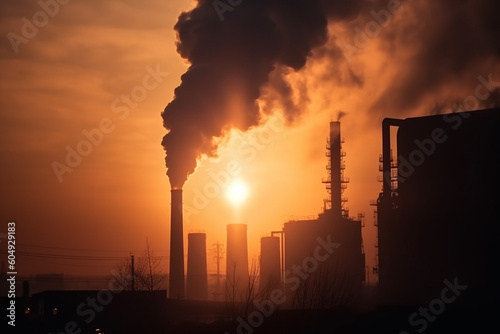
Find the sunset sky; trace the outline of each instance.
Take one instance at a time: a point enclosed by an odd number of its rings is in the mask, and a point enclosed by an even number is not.
[[[287,1],[270,1],[268,15],[278,27],[284,46],[272,60],[274,67],[257,86],[258,98],[246,92],[248,80],[227,69],[256,59],[268,49],[269,40],[245,41],[232,26],[237,19],[264,7],[259,0],[245,0],[224,14],[221,22],[212,1],[198,1],[211,13],[199,17],[201,27],[206,17],[222,35],[213,46],[201,34],[198,40],[189,34],[177,50],[178,35],[174,28],[180,14],[194,8],[198,2],[185,0],[61,1],[7,1],[0,3],[0,153],[1,233],[5,233],[8,220],[17,221],[17,252],[22,253],[54,254],[119,258],[143,252],[147,237],[156,254],[166,257],[163,270],[168,271],[170,208],[170,187],[161,139],[166,134],[161,113],[174,97],[174,91],[192,62],[187,54],[203,64],[198,48],[206,48],[219,64],[229,63],[226,68],[216,68],[217,75],[228,71],[236,77],[226,86],[208,76],[200,87],[220,88],[231,97],[229,112],[209,117],[223,123],[221,137],[211,138],[213,156],[200,155],[196,168],[183,186],[185,249],[189,232],[207,232],[207,248],[216,242],[226,243],[226,224],[243,223],[248,225],[249,263],[258,258],[260,238],[282,228],[284,222],[294,217],[314,216],[321,212],[327,193],[321,179],[327,176],[325,150],[330,121],[336,120],[342,110],[342,135],[347,156],[345,174],[351,181],[345,194],[351,217],[364,212],[367,221],[363,233],[368,265],[374,266],[375,229],[370,201],[376,199],[382,185],[377,182],[381,137],[381,122],[384,117],[408,117],[455,110],[481,108],[495,102],[489,98],[478,105],[470,105],[471,97],[500,83],[498,1],[365,1],[312,1],[304,17],[282,16],[279,8]],[[82,261],[44,257],[19,256],[17,261],[19,274],[62,272],[69,274],[109,274],[117,261]],[[248,186],[247,199],[237,206],[226,199],[225,186],[239,180]],[[318,12],[325,22],[323,39],[307,40],[307,47],[300,44],[307,29],[294,28],[313,24],[322,33]],[[255,118],[246,123],[245,98],[257,106]],[[293,62],[295,48],[306,55],[304,64]],[[189,120],[203,119],[203,111],[190,110]],[[251,54],[231,48],[251,44]],[[268,35],[261,21],[253,26],[264,36]],[[216,268],[209,251],[209,273]],[[249,56],[241,59],[228,59],[228,54]],[[71,157],[73,150],[85,153],[79,158]],[[194,105],[205,105],[193,93]],[[293,27],[285,25],[293,17]]]

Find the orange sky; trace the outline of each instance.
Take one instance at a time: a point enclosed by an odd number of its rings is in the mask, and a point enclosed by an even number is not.
[[[18,251],[66,254],[64,249],[112,250],[121,252],[74,252],[70,254],[109,256],[126,256],[131,252],[138,254],[145,248],[146,236],[158,255],[168,256],[169,242],[170,192],[161,140],[165,133],[160,113],[173,96],[173,92],[187,66],[176,53],[173,27],[180,12],[193,6],[192,1],[182,0],[140,2],[130,1],[86,2],[74,1],[60,7],[57,13],[34,36],[15,48],[8,38],[3,38],[0,47],[0,122],[2,129],[0,136],[0,190],[2,199],[0,217],[4,231],[8,220],[17,220]],[[411,45],[399,52],[387,49],[384,38],[376,37],[348,61],[342,56],[336,64],[316,54],[300,72],[288,76],[292,87],[306,86],[309,95],[302,114],[293,124],[285,126],[279,110],[270,119],[272,123],[222,140],[217,159],[202,159],[184,187],[185,232],[207,232],[207,247],[218,241],[225,243],[225,225],[235,223],[247,223],[250,262],[258,256],[259,238],[281,228],[283,223],[294,216],[318,215],[328,194],[320,179],[326,176],[325,146],[331,120],[335,120],[340,109],[348,114],[342,119],[342,135],[346,140],[343,148],[347,153],[345,175],[351,178],[346,194],[351,215],[366,214],[366,226],[363,231],[368,264],[373,266],[374,248],[373,208],[368,202],[377,198],[381,185],[376,181],[381,143],[380,123],[384,116],[403,117],[426,114],[438,97],[455,98],[473,93],[476,73],[499,73],[499,67],[482,63],[478,70],[457,75],[469,84],[436,88],[435,95],[422,95],[419,105],[403,110],[368,111],[404,71],[404,64],[414,56]],[[114,263],[101,261],[96,264],[18,256],[18,270],[20,274],[55,272],[109,274]],[[228,202],[221,191],[200,206],[200,193],[207,195],[206,190],[215,175],[228,171],[228,163],[239,166],[237,176],[249,185],[249,198],[237,212]],[[29,6],[2,3],[1,33],[5,37],[10,32],[21,34],[23,16],[30,18],[42,9],[34,2]],[[91,148],[80,146],[92,151],[67,172],[60,173],[61,183],[54,169],[54,162],[65,164],[67,148],[76,149],[86,138],[84,131],[90,132],[100,126],[102,134]],[[353,30],[343,23],[330,24],[331,42],[352,42]],[[411,16],[407,7],[393,19],[389,34]],[[361,86],[353,83],[352,72],[363,79]],[[209,271],[214,272],[215,266],[209,253]],[[29,245],[57,248],[35,248]]]

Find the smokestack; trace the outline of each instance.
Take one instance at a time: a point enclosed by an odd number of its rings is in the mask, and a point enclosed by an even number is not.
[[[173,299],[182,299],[185,295],[184,270],[183,239],[183,227],[182,204],[182,189],[171,189],[171,225],[170,248],[170,256],[169,297]]]
[[[280,237],[262,237],[261,240],[260,272],[260,289],[267,292],[271,292],[272,290],[280,287],[281,280],[280,275]]]
[[[206,253],[206,233],[190,233],[188,236],[188,252],[187,275],[186,295],[188,299],[197,300],[208,300],[207,264]]]
[[[331,152],[330,157],[331,171],[331,206],[335,219],[340,220],[342,215],[341,191],[341,146],[340,125],[340,121],[330,122],[330,148]]]
[[[229,297],[238,300],[242,300],[245,294],[249,279],[247,243],[247,226],[244,224],[229,224],[227,227],[227,240],[226,287]]]

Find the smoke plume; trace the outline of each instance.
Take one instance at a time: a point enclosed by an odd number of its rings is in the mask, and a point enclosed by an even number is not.
[[[272,105],[280,105],[287,120],[293,120],[302,109],[294,106],[292,96],[294,92],[286,79],[286,73],[303,69],[315,50],[317,57],[331,57],[330,64],[341,62],[347,69],[351,81],[360,89],[367,85],[362,68],[353,68],[343,59],[340,46],[336,44],[336,33],[354,37],[353,25],[364,29],[369,21],[377,22],[373,12],[387,11],[391,3],[399,3],[401,8],[386,22],[381,22],[380,33],[374,37],[384,47],[379,50],[386,59],[395,59],[392,82],[384,82],[384,89],[377,96],[366,102],[366,110],[394,110],[416,105],[426,96],[435,92],[448,83],[476,70],[478,64],[489,64],[497,62],[500,49],[500,33],[498,15],[500,11],[500,2],[492,0],[440,1],[422,0],[418,1],[366,0],[198,0],[195,8],[181,14],[174,28],[178,35],[177,52],[191,64],[174,93],[174,97],[162,113],[164,127],[168,130],[162,142],[166,155],[167,173],[173,188],[181,188],[188,176],[195,171],[198,157],[216,155],[216,141],[233,127],[243,131],[260,124],[263,113],[272,111],[261,105],[264,92],[272,92]],[[325,73],[323,78],[332,78],[335,74]],[[298,92],[305,102],[309,96]],[[337,31],[331,27],[344,27]],[[335,70],[338,66],[325,67]]]
[[[384,92],[373,104],[373,109],[386,110],[390,109],[402,111],[407,110],[418,104],[426,97],[433,96],[441,103],[438,93],[458,84],[464,88],[469,94],[473,94],[478,75],[487,75],[495,71],[500,57],[500,21],[497,16],[500,11],[500,2],[495,0],[471,0],[457,1],[451,0],[429,1],[401,1],[403,10],[393,17],[393,22],[384,30],[382,35],[385,45],[386,58],[393,60],[398,72],[386,86]],[[446,101],[448,105],[452,105],[454,101]]]
[[[182,77],[180,86],[175,89],[174,98],[167,106],[162,114],[164,125],[168,132],[163,139],[162,144],[166,151],[166,164],[172,188],[181,187],[187,178],[195,170],[197,159],[202,155],[213,156],[217,150],[213,140],[232,128],[246,130],[259,124],[261,117],[257,101],[264,86],[268,83],[270,73],[278,67],[299,70],[305,65],[312,49],[327,42],[328,13],[334,13],[337,18],[354,16],[358,2],[305,0],[268,0],[226,1],[199,0],[195,9],[181,14],[174,28],[178,35],[177,49],[179,54],[190,62],[188,70]],[[238,4],[220,16],[221,9],[216,10],[214,3],[222,3],[229,7],[228,3]],[[291,94],[290,90],[281,87],[279,91]]]

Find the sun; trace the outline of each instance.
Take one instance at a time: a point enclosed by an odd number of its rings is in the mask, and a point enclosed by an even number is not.
[[[240,205],[245,201],[248,196],[248,188],[246,184],[241,180],[234,180],[226,189],[225,195],[229,202],[236,206]]]

